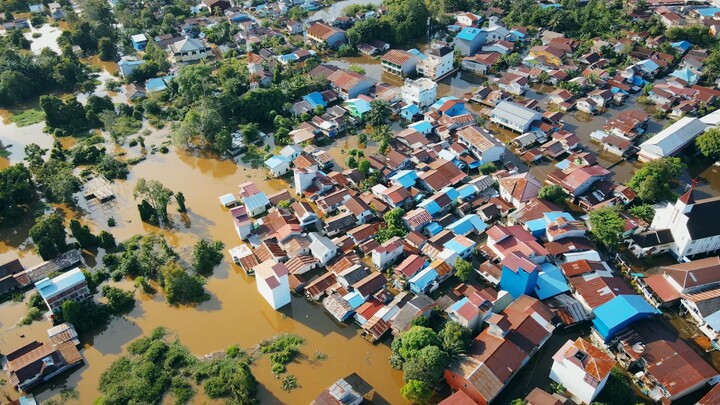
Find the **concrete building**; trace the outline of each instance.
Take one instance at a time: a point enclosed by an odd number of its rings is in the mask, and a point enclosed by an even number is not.
[[[336,28],[322,22],[315,22],[306,29],[306,38],[310,41],[316,44],[324,44],[329,47],[334,49],[346,42],[346,38],[345,33],[342,29]]]
[[[697,137],[705,131],[708,125],[703,122],[699,119],[694,117],[684,117],[641,144],[638,158],[641,162],[645,162],[661,158],[674,156],[692,142]]]
[[[401,89],[402,101],[408,104],[413,104],[422,109],[431,105],[435,102],[436,98],[437,83],[434,81],[427,78],[421,78],[413,80],[411,79],[406,79]]]
[[[204,41],[193,38],[186,38],[168,46],[169,58],[172,63],[176,63],[193,62],[205,59],[211,54],[211,49]]]
[[[603,389],[610,375],[611,370],[617,362],[603,351],[582,338],[573,341],[569,339],[553,357],[553,363],[550,373],[550,378],[557,383],[562,384],[578,403],[590,404]]]
[[[253,268],[256,280],[256,284],[258,291],[269,304],[276,310],[290,303],[291,299],[288,277],[289,272],[285,264],[269,260],[259,264]]]
[[[86,282],[85,276],[79,268],[75,268],[67,272],[53,278],[46,278],[37,282],[35,286],[48,307],[53,312],[58,312],[65,301],[72,300],[78,302],[90,299],[92,296]]]
[[[448,74],[453,70],[454,56],[454,50],[444,46],[443,47],[430,49],[426,54],[426,58],[417,64],[417,73],[432,80],[437,80]]]
[[[420,59],[419,57],[409,52],[403,50],[393,49],[384,54],[381,59],[381,64],[382,70],[392,74],[404,77],[413,74],[416,70],[416,66]]]
[[[528,131],[533,123],[542,119],[542,115],[537,111],[525,107],[513,102],[507,101],[502,101],[491,111],[491,122],[495,123],[499,125],[521,133]]]

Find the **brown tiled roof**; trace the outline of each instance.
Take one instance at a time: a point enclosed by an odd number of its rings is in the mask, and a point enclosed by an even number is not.
[[[402,65],[410,59],[413,55],[406,51],[397,49],[393,49],[384,54],[381,60],[384,62],[388,62],[397,65]]]
[[[674,301],[680,298],[681,294],[676,289],[665,277],[663,274],[655,274],[655,275],[648,277],[644,279],[645,282],[652,291],[665,303],[669,302]]]
[[[326,24],[321,22],[318,22],[308,27],[306,31],[308,35],[326,40],[335,34],[342,31]]]
[[[355,290],[365,297],[370,295],[383,288],[387,282],[387,280],[384,274],[380,272],[373,272],[352,286]]]
[[[562,271],[568,278],[576,276],[583,274],[590,273],[594,271],[599,271],[606,270],[601,262],[595,262],[586,260],[582,260],[574,261],[561,264]]]
[[[662,270],[683,288],[692,288],[714,283],[720,282],[720,257],[716,256],[670,266],[663,267]]]
[[[574,277],[570,282],[578,294],[583,297],[588,306],[593,309],[609,301],[619,295],[631,295],[633,292],[622,279],[615,277],[596,277],[590,280],[587,280],[581,277]]]

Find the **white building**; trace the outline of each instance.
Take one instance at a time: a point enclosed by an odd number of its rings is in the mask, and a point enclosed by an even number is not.
[[[502,160],[505,152],[505,148],[504,144],[489,132],[483,128],[476,125],[471,125],[457,131],[458,138],[459,142],[465,144],[473,155],[483,163],[495,162]]]
[[[77,267],[53,278],[45,278],[37,282],[35,286],[48,307],[52,312],[58,312],[65,301],[72,300],[76,302],[80,302],[93,297],[90,292],[84,275],[80,269]]]
[[[427,78],[419,78],[415,80],[406,79],[401,89],[402,101],[407,104],[414,104],[421,108],[429,107],[431,105],[435,102],[436,98],[437,83]]]
[[[309,236],[311,240],[310,249],[312,256],[316,258],[324,267],[331,259],[337,255],[338,251],[338,247],[328,238],[316,232],[310,232]]]
[[[529,130],[533,122],[541,120],[542,116],[539,112],[525,107],[513,102],[506,101],[502,101],[491,111],[491,122],[518,132],[525,132]]]
[[[616,362],[607,354],[582,338],[578,338],[575,342],[568,340],[558,352],[553,356],[553,363],[550,374],[550,378],[557,383],[562,384],[578,403],[590,404],[603,389]]]
[[[433,80],[437,80],[451,72],[453,70],[454,56],[454,49],[444,46],[443,47],[430,49],[426,54],[426,58],[416,65],[417,73],[425,77]]]
[[[271,157],[264,162],[269,171],[273,177],[279,177],[287,173],[290,169],[290,165],[291,161],[286,157],[282,155],[278,155]]]
[[[692,187],[673,204],[669,203],[664,207],[656,210],[650,229],[655,230],[669,229],[672,234],[673,240],[670,250],[676,257],[681,258],[720,250],[720,229],[717,220],[720,209],[720,196],[696,201],[694,197],[694,192]]]
[[[206,43],[201,40],[192,38],[187,38],[169,45],[169,51],[170,61],[173,63],[177,63],[198,61],[207,58],[211,52],[211,48]]]
[[[378,268],[383,269],[401,255],[403,251],[403,240],[398,237],[393,237],[383,243],[372,251],[372,261]]]
[[[288,270],[284,263],[276,263],[272,261],[267,261],[257,265],[253,269],[255,274],[257,289],[266,301],[276,310],[290,303],[291,299],[288,277]]]
[[[641,162],[645,162],[662,158],[674,156],[693,141],[697,137],[705,131],[708,126],[704,122],[697,118],[693,117],[684,117],[641,144],[638,158]]]

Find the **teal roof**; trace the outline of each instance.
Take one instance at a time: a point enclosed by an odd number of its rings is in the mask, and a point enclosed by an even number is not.
[[[628,326],[633,322],[660,312],[649,304],[644,298],[639,295],[619,295],[606,303],[598,307],[593,310],[595,317],[593,321],[595,328],[606,340],[612,337],[615,333]]]
[[[85,276],[79,268],[75,268],[71,270],[55,277],[51,279],[47,278],[38,281],[35,285],[42,298],[46,300],[84,281],[85,281]]]
[[[471,41],[472,41],[482,32],[479,28],[467,27],[462,30],[456,37],[457,38],[462,40]]]
[[[674,71],[670,75],[677,78],[689,83],[694,84],[698,79],[698,75],[688,68],[679,69]]]
[[[567,282],[561,270],[551,263],[544,263],[540,265],[540,271],[534,291],[538,298],[538,299],[542,300],[561,294],[570,290]]]

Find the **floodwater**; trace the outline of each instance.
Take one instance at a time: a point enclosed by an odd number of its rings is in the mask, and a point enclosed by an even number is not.
[[[338,17],[345,15],[343,11],[345,7],[356,4],[361,5],[370,4],[378,6],[382,4],[383,0],[348,0],[346,1],[339,1],[326,8],[318,10],[309,16],[305,21],[313,21],[320,20],[331,21]]]
[[[25,33],[25,38],[31,41],[31,50],[34,54],[38,54],[46,47],[57,53],[61,53],[61,49],[57,43],[57,40],[63,32],[59,27],[54,27],[47,23],[37,27],[31,27],[29,32]],[[37,33],[41,34],[40,37],[33,38],[33,34]]]

